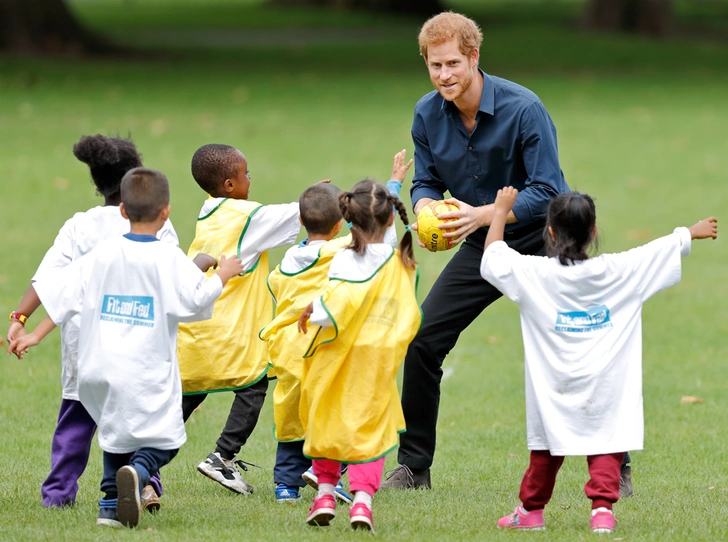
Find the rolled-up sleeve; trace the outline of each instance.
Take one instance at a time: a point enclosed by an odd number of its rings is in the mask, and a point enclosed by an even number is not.
[[[541,102],[533,102],[531,106],[523,110],[520,126],[520,136],[523,161],[528,177],[525,183],[525,188],[519,193],[512,211],[520,223],[528,223],[545,220],[547,207],[551,199],[563,191],[566,185],[559,165],[556,129],[547,111]]]

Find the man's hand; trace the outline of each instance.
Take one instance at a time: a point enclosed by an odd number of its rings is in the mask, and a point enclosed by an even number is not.
[[[406,176],[407,172],[413,163],[413,159],[411,159],[405,164],[406,150],[404,149],[396,154],[395,153],[392,173],[390,179],[403,183]]]
[[[706,239],[708,238],[717,239],[717,218],[713,217],[709,217],[697,223],[689,228],[691,235],[691,239]]]
[[[440,229],[454,229],[454,231],[444,233],[443,237],[451,239],[450,244],[450,248],[458,244],[479,228],[490,224],[493,212],[493,206],[489,205],[481,207],[473,207],[455,198],[448,198],[445,203],[452,204],[459,208],[457,211],[449,211],[438,215],[438,219],[455,219],[457,220],[440,225]]]

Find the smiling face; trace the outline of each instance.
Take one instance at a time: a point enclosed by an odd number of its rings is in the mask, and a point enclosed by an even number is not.
[[[446,101],[455,101],[467,96],[467,92],[470,88],[477,70],[479,54],[478,50],[474,48],[469,58],[461,52],[456,38],[440,44],[428,46],[426,63],[429,71],[430,78],[435,88]]]

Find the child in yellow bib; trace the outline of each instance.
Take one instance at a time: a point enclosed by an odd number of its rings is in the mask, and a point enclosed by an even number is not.
[[[386,453],[396,446],[398,435],[405,427],[396,381],[396,375],[407,348],[421,324],[421,315],[415,294],[417,270],[412,249],[412,236],[408,227],[398,250],[383,242],[386,230],[393,223],[392,205],[396,208],[405,225],[409,223],[404,205],[382,185],[366,180],[356,184],[351,191],[340,195],[342,214],[351,225],[353,240],[351,246],[332,257],[326,292],[306,307],[299,321],[299,328],[306,334],[308,321],[318,326],[306,354],[301,387],[300,417],[305,433],[304,453],[313,459],[314,474],[318,477],[319,492],[308,514],[307,522],[312,525],[327,525],[335,516],[334,488],[339,479],[341,462],[349,463],[350,490],[354,493],[354,502],[350,510],[350,522],[353,528],[373,529],[371,503],[380,483]]]
[[[240,151],[229,145],[203,145],[192,158],[192,174],[196,182],[210,197],[204,203],[198,217],[195,238],[189,250],[190,255],[204,253],[216,258],[221,254],[238,254],[246,272],[229,280],[215,304],[211,320],[179,325],[178,354],[183,391],[183,415],[185,422],[210,392],[233,391],[235,396],[227,421],[214,451],[197,467],[200,472],[234,492],[248,494],[254,490],[236,469],[235,458],[255,427],[267,392],[269,359],[266,344],[257,338],[258,331],[269,322],[273,309],[265,283],[269,271],[267,250],[294,243],[300,229],[298,203],[268,205],[247,201],[250,183],[247,161]]]
[[[317,488],[317,479],[311,468],[311,460],[303,454],[304,433],[299,414],[300,388],[305,353],[310,343],[310,338],[298,332],[297,323],[301,313],[312,300],[324,293],[328,280],[328,273],[332,257],[352,243],[351,234],[335,239],[343,223],[338,197],[341,191],[332,185],[317,184],[305,189],[300,198],[300,220],[307,233],[307,239],[299,245],[288,249],[282,261],[268,277],[268,287],[276,306],[275,319],[261,331],[260,338],[268,342],[270,358],[277,377],[277,383],[273,394],[274,428],[273,433],[278,442],[274,472],[276,502],[298,501],[301,496],[300,489],[307,483]],[[390,194],[398,196],[403,181],[412,162],[405,164],[405,150],[395,154],[391,180],[386,184]],[[341,502],[352,503],[340,482],[336,487],[336,496]],[[385,235],[385,240],[396,245],[397,235],[393,224]]]

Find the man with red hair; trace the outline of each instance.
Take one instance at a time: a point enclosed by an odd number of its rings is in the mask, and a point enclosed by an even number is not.
[[[383,484],[382,488],[431,488],[430,469],[434,456],[443,360],[456,343],[459,335],[484,309],[501,296],[497,289],[482,279],[479,271],[485,237],[493,216],[495,199],[498,189],[513,185],[519,193],[508,219],[505,240],[513,249],[525,254],[543,254],[543,231],[547,204],[558,194],[569,190],[559,165],[555,126],[539,98],[526,88],[504,79],[486,74],[478,66],[482,33],[474,21],[458,13],[446,12],[433,17],[424,24],[419,35],[419,46],[435,90],[424,96],[416,105],[412,129],[415,152],[415,171],[410,194],[416,214],[430,202],[443,199],[446,190],[452,197],[447,201],[457,206],[458,210],[441,214],[440,218],[456,218],[447,226],[456,230],[443,235],[451,240],[451,247],[465,240],[438,278],[422,306],[424,317],[422,327],[409,347],[405,361],[402,402],[408,432],[401,435],[397,467]]]

